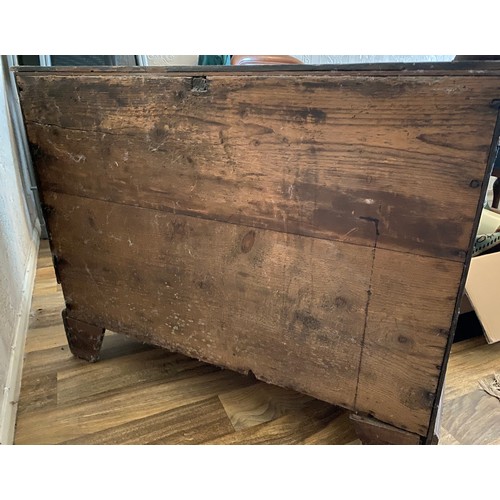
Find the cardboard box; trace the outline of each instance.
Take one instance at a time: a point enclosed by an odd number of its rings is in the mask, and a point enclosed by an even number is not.
[[[487,342],[492,343],[500,341],[500,252],[490,254],[482,255],[472,258],[466,282],[465,292],[461,305],[460,312],[463,313],[474,310],[482,326]]]

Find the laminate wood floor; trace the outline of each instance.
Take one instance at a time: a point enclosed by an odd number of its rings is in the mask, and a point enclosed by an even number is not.
[[[60,313],[64,305],[60,287],[56,282],[47,241],[43,241],[40,248],[30,324],[27,338],[14,444],[355,444],[359,444],[347,411],[290,390],[283,389],[164,350],[143,344],[119,334],[106,332],[100,361],[93,365],[72,357],[68,349]],[[482,337],[454,344],[447,375],[440,444],[500,444],[500,402],[478,388],[478,380],[500,370],[500,343],[488,346]]]

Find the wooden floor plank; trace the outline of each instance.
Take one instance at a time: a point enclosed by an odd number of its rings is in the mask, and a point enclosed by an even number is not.
[[[25,354],[60,347],[67,347],[67,342],[64,328],[62,324],[52,325],[36,329],[31,329],[29,335],[27,335],[25,347]]]
[[[147,417],[129,421],[122,425],[89,435],[84,435],[61,444],[132,444],[198,444],[232,432],[232,427],[228,417],[218,398],[214,397],[198,402],[181,406],[169,411],[163,412]]]
[[[439,440],[439,445],[460,445],[460,442],[453,436],[448,432],[448,430],[441,426]]]
[[[342,409],[332,406],[317,400],[312,400],[299,411],[288,414],[273,421],[244,429],[207,442],[207,444],[318,444],[345,444],[356,439],[354,430],[351,426],[346,432],[342,432],[337,425],[336,419],[346,415]]]
[[[25,414],[34,414],[42,409],[53,408],[57,406],[57,377],[55,371],[37,376],[24,376],[22,383],[22,395],[18,404],[18,422]]]
[[[486,377],[491,373],[500,372],[500,343],[488,344],[484,343],[473,348],[465,349],[455,352],[453,349],[450,357],[446,381],[446,395],[450,399],[465,395],[477,389],[479,380]]]
[[[296,410],[301,408],[314,398],[304,395],[292,390],[286,390],[270,384],[260,383],[255,384],[255,385],[220,395],[220,399],[225,410],[235,430],[242,430],[256,425],[274,420],[284,415],[291,410]]]
[[[129,390],[142,384],[156,382],[161,383],[167,380],[171,382],[195,375],[207,374],[219,371],[219,368],[176,353],[171,353],[163,349],[150,349],[143,352],[106,360],[90,365],[80,365],[60,370],[57,374],[57,397],[59,405],[72,401],[76,403],[80,400],[119,389]]]
[[[42,410],[25,416],[17,421],[16,444],[54,444],[73,439],[83,434],[90,434],[174,408],[183,405],[208,399],[222,392],[254,383],[250,378],[223,370],[173,382],[151,383],[127,390],[119,390],[95,397],[79,400],[76,404],[72,403],[58,405],[56,409]]]
[[[23,371],[23,376],[32,376],[56,372],[68,368],[93,366],[87,364],[87,362],[76,358],[72,356],[67,345],[31,352],[25,354],[25,363]],[[113,359],[125,355],[153,349],[153,347],[121,335],[110,335],[105,337],[100,355],[100,360]]]
[[[494,397],[479,389],[478,389],[464,395],[445,402],[443,409],[443,425],[456,440],[461,444],[495,444],[500,443],[500,401]]]

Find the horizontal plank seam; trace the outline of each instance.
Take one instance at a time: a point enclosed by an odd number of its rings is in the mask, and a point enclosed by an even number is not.
[[[148,210],[175,215],[210,221],[255,229],[261,229],[267,231],[298,236],[306,238],[312,238],[324,241],[330,241],[342,244],[351,245],[356,247],[373,248],[373,245],[344,241],[340,239],[334,239],[324,238],[312,235],[307,235],[290,231],[287,232],[276,229],[253,225],[243,222],[230,222],[232,215],[226,219],[217,219],[193,212],[187,213],[177,209],[171,209],[167,207],[161,208],[146,207],[138,205],[110,200],[106,200],[83,195],[78,195],[67,193],[63,191],[47,190],[46,193],[59,194],[71,197],[86,199],[94,201],[99,201],[105,203],[110,203],[122,206],[126,206],[144,210]],[[461,264],[464,260],[448,258],[429,254],[392,249],[384,246],[379,246],[381,249],[399,254],[406,254],[424,258],[435,259]]]
[[[63,130],[73,131],[77,131],[85,133],[103,134],[107,135],[118,136],[137,137],[137,134],[133,133],[116,133],[108,131],[92,130],[88,129],[84,129],[73,127],[62,126],[57,124],[49,123],[45,123],[35,120],[25,119],[25,124],[31,124],[36,125],[42,127],[52,127],[57,128]],[[120,130],[119,128],[115,130]]]
[[[223,371],[214,366],[215,370],[207,374],[198,374],[184,379],[172,380],[168,380],[158,385],[158,380],[152,380],[140,382],[124,387],[118,387],[94,394],[86,395],[77,399],[67,400],[63,402],[57,402],[57,406],[43,407],[31,410],[23,415],[23,418],[43,417],[60,412],[69,411],[73,408],[85,405],[91,405],[95,404],[98,409],[94,414],[100,414],[106,417],[107,413],[99,409],[101,407],[100,403],[104,402],[110,398],[124,398],[131,395],[130,401],[137,401],[139,395],[145,391],[157,388],[160,390],[166,387],[176,389],[180,383],[186,383],[188,378],[203,382],[204,380],[217,373]],[[195,397],[197,402],[202,402],[215,396],[201,393]],[[152,415],[170,410],[161,409],[151,414]],[[191,403],[181,404],[181,407]],[[208,385],[213,381],[210,379]],[[217,379],[215,383],[221,382]],[[142,395],[139,399],[146,396]]]

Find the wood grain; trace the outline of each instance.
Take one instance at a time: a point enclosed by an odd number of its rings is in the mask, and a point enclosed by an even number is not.
[[[207,441],[206,444],[236,444],[240,445],[249,444],[315,444],[329,442],[339,444],[347,444],[357,439],[352,426],[345,427],[345,414],[339,409],[317,400],[313,400],[304,406],[299,415],[292,413],[267,423],[258,425],[225,435],[216,439]],[[337,419],[342,421],[337,426]],[[327,435],[329,439],[324,440]],[[305,440],[304,435],[308,436]]]
[[[443,426],[451,436],[462,444],[500,444],[500,401],[480,389],[476,389],[466,394],[445,402],[443,410]]]
[[[64,307],[64,300],[61,301],[60,297],[51,293],[46,294],[35,297],[30,316],[30,327],[35,328],[43,328],[53,324],[57,316],[61,316],[61,311]]]
[[[447,384],[446,390],[450,398],[457,398],[477,389],[479,380],[486,377],[492,373],[500,371],[500,343],[491,344],[487,344],[483,336],[476,340],[465,341],[453,346],[452,352],[458,355],[450,357],[449,366],[449,371],[446,384]],[[457,349],[460,345],[464,343],[463,350]]]
[[[18,444],[29,444],[38,436],[43,436],[43,441],[37,440],[39,444],[59,443],[73,439],[83,434],[91,434],[107,428],[117,426],[134,419],[150,416],[179,406],[204,400],[218,394],[222,389],[231,390],[253,383],[250,378],[242,376],[236,377],[230,371],[219,371],[209,374],[205,373],[178,381],[174,384],[167,381],[161,384],[147,384],[125,391],[121,390],[111,391],[97,398],[80,399],[79,404],[75,405],[70,403],[28,414],[17,422]]]
[[[46,408],[53,408],[57,406],[57,374],[53,371],[40,375],[33,375],[23,374],[22,385],[22,404],[19,405],[17,415],[18,421],[23,419],[23,416]]]
[[[270,384],[259,383],[240,390],[232,391],[219,396],[221,403],[235,430],[242,430],[265,422],[269,422],[278,418],[286,414],[290,411],[302,408],[310,402],[312,398],[292,390],[286,390]]]
[[[262,380],[295,389],[345,407],[353,407],[356,386],[372,256],[372,249],[263,230],[249,230],[238,226],[124,205],[53,193],[46,193],[46,202],[50,207],[48,221],[52,236],[67,306],[72,317],[113,330],[131,334],[151,343],[242,372],[251,371]]]
[[[78,359],[72,355],[67,344],[60,347],[46,348],[40,350],[36,350],[25,355],[25,363],[27,366],[23,373],[25,377],[39,377],[62,370],[72,368],[76,366],[85,366],[89,363]],[[100,359],[107,360],[119,356],[125,356],[132,353],[136,353],[153,349],[152,345],[147,345],[132,339],[119,335],[111,335],[107,334],[103,342]],[[39,336],[51,329],[32,329],[33,335]],[[62,324],[62,318],[55,317],[54,324],[60,332]],[[62,328],[63,335],[60,339],[65,339],[64,329]]]
[[[150,416],[129,421],[121,425],[116,426],[95,433],[83,435],[71,440],[61,443],[70,445],[81,444],[89,445],[98,444],[108,444],[117,445],[122,444],[139,445],[147,443],[153,445],[200,444],[223,435],[235,432],[218,397],[214,396],[205,400],[180,406],[172,410],[159,413]]]
[[[61,323],[60,327],[52,325],[37,329],[38,330],[37,335],[33,335],[28,338],[25,345],[25,354],[27,354],[45,349],[67,347],[67,340],[65,336],[64,326]],[[62,300],[61,309],[64,305],[64,301]]]
[[[80,365],[65,369],[57,374],[57,399],[59,404],[95,396],[120,389],[133,388],[143,384],[168,379],[174,381],[189,377],[193,374],[213,373],[219,371],[217,367],[162,349],[150,349],[140,352],[134,351],[133,353],[108,360],[107,364]]]
[[[106,76],[18,74],[23,109],[42,190],[62,192],[251,226],[366,245],[374,244],[370,217],[379,220],[379,247],[463,261],[470,241],[470,231],[478,201],[478,183],[483,181],[497,113],[489,104],[500,96],[497,77],[377,76],[375,71],[372,76],[324,75],[242,76],[238,75],[210,76],[207,92],[192,92],[192,78],[154,75]]]
[[[443,367],[443,358],[455,306],[455,294],[458,289],[462,267],[459,263],[401,253],[387,252],[377,248],[375,252],[370,299],[367,309],[367,317],[355,410],[372,415],[378,419],[416,434],[424,435],[429,425],[429,418],[435,399],[439,375]]]

